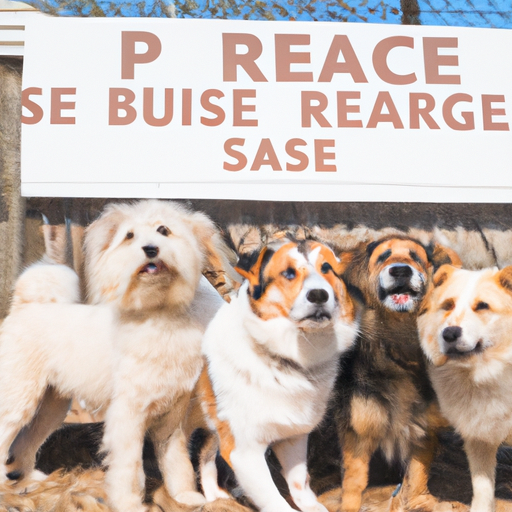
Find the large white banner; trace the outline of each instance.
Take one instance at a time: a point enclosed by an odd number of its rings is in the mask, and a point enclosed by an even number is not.
[[[512,32],[503,30],[334,23],[268,22],[171,19],[68,19],[39,16],[26,27],[23,85],[22,189],[25,196],[207,198],[314,201],[512,202],[512,59]]]

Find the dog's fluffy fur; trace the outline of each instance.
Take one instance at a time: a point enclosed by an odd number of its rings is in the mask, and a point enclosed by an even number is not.
[[[463,438],[472,476],[473,492],[471,512],[492,512],[495,507],[494,498],[496,451],[501,443],[512,444],[512,266],[507,267],[503,270],[489,269],[478,271],[460,270],[450,266],[442,266],[434,276],[435,287],[426,299],[423,312],[418,321],[419,330],[422,346],[432,364],[429,369],[433,385],[438,396],[442,412]]]
[[[108,452],[107,490],[111,506],[121,512],[143,511],[141,499],[144,482],[141,458],[144,435],[148,429],[154,442],[165,484],[171,496],[185,503],[199,503],[203,497],[195,491],[195,481],[181,425],[194,386],[202,367],[201,340],[205,325],[223,301],[201,276],[206,254],[216,233],[213,223],[204,214],[191,212],[177,204],[163,201],[142,201],[131,205],[123,204],[111,205],[86,231],[86,271],[90,297],[94,305],[77,304],[79,289],[76,273],[61,265],[39,264],[31,267],[18,279],[10,313],[2,325],[0,337],[0,388],[3,396],[0,405],[0,473],[4,478],[9,447],[22,427],[28,424],[30,461],[25,459],[24,472],[31,467],[37,446],[62,420],[62,404],[71,396],[83,398],[91,408],[107,408],[104,447]],[[48,393],[57,400],[57,418],[49,419]]]
[[[429,494],[427,486],[429,466],[434,454],[435,436],[432,430],[438,420],[435,396],[430,384],[417,333],[416,318],[420,303],[429,286],[434,261],[458,260],[455,254],[438,247],[428,250],[417,241],[403,236],[393,235],[360,247],[346,256],[350,262],[343,276],[349,287],[364,302],[360,334],[353,350],[342,358],[342,370],[336,384],[336,395],[333,405],[340,443],[343,453],[343,473],[341,511],[346,512],[358,512],[361,506],[362,493],[368,484],[369,463],[373,453],[379,448],[390,462],[397,459],[408,466],[402,489],[392,504],[394,508],[432,510],[436,500]]]
[[[257,507],[266,512],[291,512],[292,508],[279,493],[271,478],[265,459],[265,452],[270,445],[279,459],[293,500],[302,512],[325,511],[310,488],[306,464],[307,435],[322,419],[336,374],[338,355],[351,347],[357,332],[357,322],[354,307],[343,282],[339,279],[340,263],[330,249],[316,242],[285,242],[264,248],[260,253],[239,262],[238,270],[246,279],[236,298],[220,310],[206,331],[203,346],[208,362],[208,370],[203,372],[200,382],[206,412],[219,433],[221,454],[232,467],[242,488]],[[203,468],[202,479],[203,488],[209,500],[217,497],[214,467]]]

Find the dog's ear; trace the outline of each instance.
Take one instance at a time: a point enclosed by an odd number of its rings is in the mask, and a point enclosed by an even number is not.
[[[206,215],[200,212],[195,212],[190,215],[190,221],[192,225],[192,229],[199,243],[204,256],[203,272],[208,279],[221,295],[226,298],[231,291],[239,286],[240,279],[234,270],[233,266],[236,260],[236,255],[223,240],[218,228],[212,220]]]
[[[433,271],[435,272],[443,265],[451,265],[457,268],[462,268],[462,262],[460,258],[457,253],[453,250],[447,247],[437,243],[432,243],[425,248],[429,262],[433,265]]]
[[[352,251],[345,251],[340,254],[338,258],[339,262],[335,271],[338,276],[340,276],[345,273],[346,270],[354,258],[354,252]]]
[[[433,277],[433,281],[434,287],[438,287],[442,285],[453,273],[457,267],[453,266],[449,264],[445,264],[440,267],[435,273]]]
[[[258,253],[254,253],[251,255],[243,255],[234,269],[243,277],[249,281],[252,296],[256,301],[260,298],[264,291],[265,285],[263,282],[263,272],[275,251],[266,246]]]
[[[245,279],[249,280],[251,286],[259,285],[260,275],[262,268],[264,259],[268,261],[269,257],[265,258],[266,254],[271,250],[266,246],[259,251],[247,254],[242,254],[234,269]]]
[[[500,271],[498,272],[497,277],[499,283],[507,292],[512,293],[512,265],[511,265],[504,268]]]
[[[213,221],[206,215],[200,212],[195,212],[190,214],[189,220],[192,226],[193,232],[206,258],[206,266],[219,269],[223,268],[227,256],[229,252],[227,245],[223,242],[218,229]]]
[[[370,258],[375,249],[382,243],[382,240],[377,240],[370,243],[366,246],[366,253],[368,258]]]
[[[125,219],[125,215],[117,205],[113,204],[107,206],[99,218],[89,225],[85,231],[84,245],[87,259],[88,256],[97,255],[106,250],[110,245],[116,233],[121,222]]]

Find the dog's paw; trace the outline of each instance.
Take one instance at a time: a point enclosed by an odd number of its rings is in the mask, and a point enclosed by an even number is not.
[[[177,494],[174,498],[177,502],[185,505],[194,506],[200,506],[205,504],[207,500],[201,493],[192,491],[187,491]]]
[[[34,470],[30,472],[28,476],[28,479],[40,482],[40,481],[44,481],[48,476],[48,475],[38,470]]]
[[[212,502],[218,499],[231,499],[231,498],[230,494],[225,491],[217,486],[217,487],[213,488],[213,487],[208,489],[207,491],[205,488],[205,498],[207,502]]]

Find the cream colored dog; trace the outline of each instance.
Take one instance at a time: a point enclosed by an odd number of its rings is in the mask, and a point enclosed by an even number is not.
[[[49,421],[48,404],[57,394],[65,399],[72,396],[84,399],[91,408],[107,408],[104,447],[108,452],[107,489],[111,507],[120,512],[143,512],[142,498],[144,479],[142,464],[143,437],[148,430],[153,440],[165,484],[171,496],[184,503],[195,504],[205,499],[196,491],[194,475],[181,426],[191,394],[202,367],[201,338],[206,324],[223,301],[201,275],[205,257],[217,235],[213,224],[204,214],[191,212],[177,204],[163,201],[142,201],[131,205],[110,205],[87,230],[85,239],[88,292],[94,305],[78,305],[79,290],[77,274],[62,265],[36,264],[23,273],[16,284],[11,311],[1,327],[0,338],[0,470],[0,475],[5,476],[4,464],[11,444],[20,430],[32,420],[28,433],[35,441],[25,443],[33,460],[34,448],[55,426],[55,421]],[[60,406],[68,401],[56,399]],[[34,414],[43,418],[34,422]]]
[[[443,265],[434,276],[434,288],[425,301],[423,311],[418,320],[419,331],[422,347],[432,364],[429,371],[443,414],[462,436],[471,471],[473,490],[471,512],[490,512],[495,510],[494,490],[495,480],[496,452],[501,443],[512,444],[512,265],[500,271],[495,268],[478,271],[460,270],[448,265]]]

